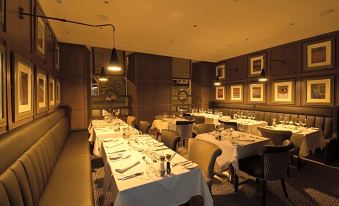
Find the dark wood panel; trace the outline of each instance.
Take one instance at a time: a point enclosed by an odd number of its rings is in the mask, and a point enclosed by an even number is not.
[[[170,57],[160,56],[154,56],[154,79],[157,80],[171,80],[171,59]]]
[[[301,66],[301,47],[300,43],[290,43],[292,44],[287,44],[279,47],[273,48],[270,51],[270,57],[269,59],[271,76],[287,75],[296,74],[300,72]]]
[[[171,82],[154,82],[154,105],[169,104],[170,104],[171,100]]]
[[[247,60],[247,56],[242,56],[234,58],[233,58],[227,61],[227,66],[226,64],[227,71],[226,75],[228,75],[230,81],[247,79],[248,77],[248,69]]]
[[[138,109],[138,113],[137,116],[138,120],[145,120],[151,122],[154,120],[154,108],[152,107],[145,107],[141,106],[136,109]]]
[[[172,78],[187,78],[185,79],[191,78],[191,60],[179,58],[172,58],[171,68],[172,72]]]
[[[153,74],[153,67],[154,69],[153,60],[153,56],[151,55],[146,54],[138,53],[135,57],[136,78],[138,79],[145,80],[152,80],[154,75]]]
[[[82,49],[83,49],[81,46],[77,45],[62,44],[60,47],[60,55],[62,58],[62,60],[60,60],[60,63],[62,71],[62,75],[65,76],[82,76],[85,74],[84,67],[84,58]]]
[[[153,81],[138,81],[137,83],[137,87],[138,105],[141,106],[147,106],[152,107],[153,105],[154,92]]]

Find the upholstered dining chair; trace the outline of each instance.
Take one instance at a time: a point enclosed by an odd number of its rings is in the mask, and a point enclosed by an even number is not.
[[[292,134],[292,132],[287,130],[275,130],[263,127],[258,127],[258,129],[261,133],[262,136],[267,138],[270,139],[271,143],[274,145],[281,145],[285,140],[289,140],[291,138]]]
[[[280,146],[274,145],[266,145],[262,155],[257,155],[238,160],[240,161],[238,162],[239,170],[247,174],[257,178],[257,179],[262,181],[262,205],[266,205],[266,180],[281,180],[282,188],[286,198],[288,195],[285,184],[286,171],[289,165],[289,151],[293,148],[293,144],[289,140],[285,140]],[[234,178],[235,176],[235,184],[234,182],[235,191],[238,191],[238,177],[235,171]]]
[[[218,121],[225,129],[229,129],[231,128],[235,130],[236,131],[238,130],[238,126],[237,122],[229,121],[224,121],[219,119]]]
[[[195,120],[186,120],[184,121],[176,121],[176,130],[179,136],[183,141],[184,147],[185,145],[185,140],[187,140],[192,137],[193,125],[195,122]]]
[[[134,116],[128,116],[127,119],[126,123],[131,126],[134,127],[136,126],[136,117]]]
[[[152,126],[150,122],[146,121],[140,121],[139,124],[138,128],[141,133],[142,131],[142,134],[148,134],[151,127]]]
[[[190,160],[198,165],[198,166],[202,171],[204,178],[206,181],[210,191],[211,191],[212,184],[214,176],[214,168],[217,157],[221,155],[222,154],[222,150],[216,145],[207,141],[202,140],[198,139],[190,139],[188,147],[188,160]]]
[[[178,135],[176,131],[164,129],[161,132],[161,142],[163,142],[165,146],[166,146],[171,149],[171,150],[176,151],[179,140],[180,142],[180,137]]]
[[[193,126],[193,131],[194,135],[198,135],[199,134],[211,132],[215,130],[215,125],[213,124],[209,124],[206,123],[202,124],[197,124]]]
[[[192,119],[196,120],[195,121],[195,124],[201,124],[205,123],[205,117],[203,116],[196,116],[192,115]]]

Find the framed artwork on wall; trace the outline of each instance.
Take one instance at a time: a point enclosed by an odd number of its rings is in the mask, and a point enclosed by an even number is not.
[[[230,101],[233,102],[243,102],[243,86],[242,84],[239,84],[235,85],[231,85],[230,88]]]
[[[50,74],[49,73],[48,89],[49,99],[48,97],[49,105],[49,110],[53,110],[55,107],[55,81],[54,77]]]
[[[217,65],[216,68],[216,78],[218,75],[219,79],[225,79],[226,77],[226,68],[225,64],[220,64],[222,65]]]
[[[335,51],[334,46],[335,48],[335,43],[334,38],[330,38],[332,39],[328,39],[320,41],[304,44],[303,48],[304,70],[306,71],[310,71],[318,69],[333,68],[335,67]]]
[[[6,92],[5,87],[6,89],[6,83],[5,79],[6,75],[6,62],[5,64],[6,58],[5,56],[6,52],[5,47],[2,45],[0,45],[0,127],[6,126]]]
[[[15,75],[14,80],[14,108],[15,112],[14,119],[16,121],[24,119],[33,116],[33,72],[32,65],[27,61],[18,55],[14,55],[14,71]]]
[[[294,104],[295,94],[295,80],[281,80],[277,81],[273,81],[271,89],[272,93],[272,103],[275,104]]]
[[[0,0],[0,24],[5,24],[5,0]]]
[[[55,70],[59,71],[60,69],[60,49],[56,41],[55,52]]]
[[[255,76],[259,76],[261,73],[261,71],[264,67],[265,69],[266,54],[261,54],[257,55],[249,57],[249,74],[251,77]]]
[[[44,57],[45,55],[46,41],[45,43],[46,31],[46,25],[43,19],[37,16],[35,24],[36,26],[36,35],[35,41],[36,41],[35,45],[36,51],[40,56]],[[37,15],[40,15],[41,13],[39,9],[37,9]]]
[[[59,79],[56,79],[56,92],[55,90],[56,98],[56,106],[59,106],[61,101],[61,92],[60,88],[61,90],[60,83]]]
[[[254,84],[250,84],[249,87],[249,101],[253,103],[264,103],[265,101],[265,93],[264,88],[265,90],[265,85],[261,83],[256,83]]]
[[[333,86],[333,77],[327,77],[323,78],[313,78],[305,79],[304,82],[304,88],[306,96],[305,103],[307,105],[332,105],[333,103],[333,95],[334,91]]]
[[[36,75],[36,104],[37,112],[38,114],[46,111],[47,109],[47,79],[46,72],[43,70],[39,68],[37,68]]]
[[[216,91],[215,89],[216,93],[216,100],[225,100],[225,89],[222,85],[221,87],[216,87]]]

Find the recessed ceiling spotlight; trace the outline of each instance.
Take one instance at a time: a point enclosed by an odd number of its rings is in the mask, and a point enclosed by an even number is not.
[[[99,16],[98,14],[98,18],[101,20],[106,21],[110,18],[108,16],[101,14]]]
[[[171,43],[175,42],[173,40],[169,40],[170,44]]]
[[[110,3],[109,0],[104,0],[105,5],[106,4],[109,4]]]
[[[305,32],[309,31],[307,30],[309,29],[304,29]]]
[[[296,23],[292,22],[288,25],[292,26],[295,25],[295,24]]]
[[[195,25],[194,23],[193,27],[197,27],[196,23]]]
[[[333,9],[329,9],[322,11],[320,14],[320,16],[325,16],[330,14],[336,11]]]
[[[57,0],[57,2],[61,4],[63,1],[64,0]]]
[[[247,38],[244,40],[248,41],[250,39]]]

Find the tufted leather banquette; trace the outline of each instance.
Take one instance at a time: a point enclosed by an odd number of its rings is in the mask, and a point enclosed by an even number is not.
[[[289,121],[294,121],[298,119],[307,119],[306,127],[315,127],[320,128],[323,132],[326,144],[325,149],[325,161],[333,160],[338,152],[337,146],[338,144],[337,138],[338,124],[338,109],[334,107],[327,108],[315,107],[301,107],[283,106],[261,105],[245,105],[226,104],[214,102],[210,102],[210,107],[215,110],[221,111],[225,115],[232,116],[237,112],[244,112],[245,114],[249,112],[255,112],[256,120],[262,120],[266,121],[270,126],[272,123],[272,119],[275,118],[277,119],[281,116],[288,117]]]
[[[70,132],[69,109],[65,108],[61,108],[54,112],[8,132],[0,136],[0,206],[14,205],[17,206],[47,205],[51,206],[56,205],[94,205],[91,172],[90,154],[87,140],[88,136],[87,131]]]

